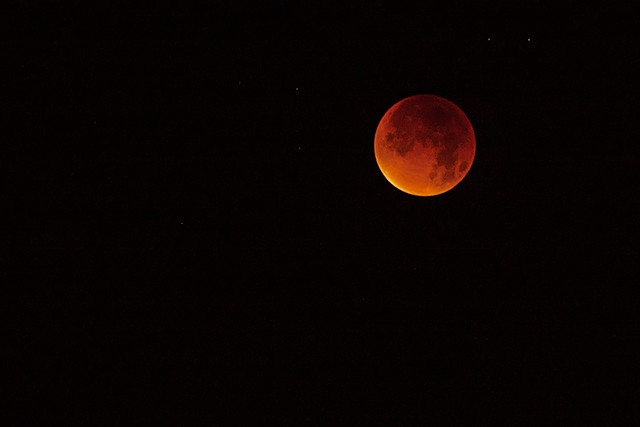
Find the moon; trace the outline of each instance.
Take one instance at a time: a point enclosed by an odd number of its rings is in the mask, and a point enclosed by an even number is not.
[[[408,97],[394,104],[384,115],[378,125],[374,139],[375,155],[378,166],[388,181],[397,188],[409,194],[419,196],[435,196],[449,191],[462,181],[469,171],[474,160],[476,149],[475,134],[469,119],[458,106],[444,98],[428,94]]]

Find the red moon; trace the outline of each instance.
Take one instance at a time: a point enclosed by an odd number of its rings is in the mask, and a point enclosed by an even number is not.
[[[375,134],[375,155],[379,168],[390,183],[404,192],[418,196],[431,196],[441,194],[452,189],[466,176],[474,160],[476,148],[475,135],[469,119],[459,107],[446,99],[433,95],[416,95],[404,99],[392,106],[382,117]]]

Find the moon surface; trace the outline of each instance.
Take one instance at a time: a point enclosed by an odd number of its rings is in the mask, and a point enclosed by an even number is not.
[[[376,130],[374,143],[376,160],[381,171],[390,183],[406,193],[418,196],[431,196],[441,194],[450,190],[463,180],[470,169],[474,159],[476,148],[475,135],[470,121],[461,109],[453,103],[441,97],[426,94],[408,97],[393,105],[383,116]]]

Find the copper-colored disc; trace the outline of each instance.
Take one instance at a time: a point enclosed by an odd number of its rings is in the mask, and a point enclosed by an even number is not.
[[[382,118],[375,133],[375,156],[380,169],[389,182],[399,189],[412,195],[429,196],[441,194],[453,188],[466,176],[474,160],[476,148],[474,131],[469,120],[462,110],[450,101],[434,95],[415,95],[402,100],[391,107]]]

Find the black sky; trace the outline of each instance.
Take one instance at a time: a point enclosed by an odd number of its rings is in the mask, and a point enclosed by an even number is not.
[[[335,6],[296,2],[263,5],[134,7],[124,2],[31,5],[6,2],[0,34],[4,59],[1,108],[8,164],[6,257],[11,267],[2,309],[8,313],[10,390],[27,425],[42,416],[58,416],[72,424],[96,425],[114,417],[124,423],[250,423],[423,425],[427,423],[560,424],[597,415],[637,422],[638,379],[632,367],[637,355],[637,172],[638,22],[631,10],[612,5],[594,10],[579,2],[528,2],[516,6],[501,2],[400,5],[378,1]],[[455,102],[467,115],[476,130],[477,158],[464,181],[445,195],[424,198],[409,196],[392,187],[380,173],[373,154],[373,136],[379,120],[391,105],[409,95],[432,93]]]

